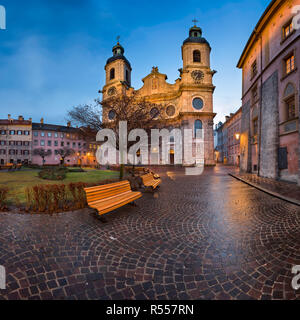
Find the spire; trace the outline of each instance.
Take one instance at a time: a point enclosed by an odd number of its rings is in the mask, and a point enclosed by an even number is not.
[[[131,66],[128,60],[125,58],[124,53],[125,51],[123,47],[120,43],[119,40],[120,40],[120,36],[117,36],[116,41],[117,39],[117,44],[112,48],[113,56],[107,60],[107,64],[113,61],[120,59],[125,61],[129,67],[130,71],[131,70]]]
[[[198,27],[196,25],[197,22],[200,22],[198,20],[194,19],[191,21],[194,22],[194,27]]]

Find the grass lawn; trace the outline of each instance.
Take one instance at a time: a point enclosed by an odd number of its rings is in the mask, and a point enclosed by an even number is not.
[[[115,179],[119,177],[119,172],[114,171],[98,170],[91,170],[87,169],[86,172],[82,172],[78,173],[72,172],[67,173],[66,179],[59,181],[55,181],[45,180],[38,177],[38,172],[41,170],[29,170],[10,172],[0,172],[0,186],[5,186],[10,189],[8,199],[9,202],[16,203],[18,200],[21,204],[25,202],[25,187],[32,186],[40,184],[66,184],[72,182],[85,182],[96,183],[108,179]]]

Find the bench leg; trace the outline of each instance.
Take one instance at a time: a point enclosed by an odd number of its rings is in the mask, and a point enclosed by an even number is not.
[[[106,218],[102,216],[99,216],[98,219],[103,223],[107,223],[108,222]]]
[[[137,203],[136,205],[135,201],[132,202],[128,204],[132,206],[134,207],[137,207]]]

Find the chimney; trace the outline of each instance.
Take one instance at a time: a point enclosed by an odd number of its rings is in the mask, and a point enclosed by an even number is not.
[[[19,116],[18,119],[19,121],[23,121],[24,120],[23,116]]]
[[[43,124],[44,124],[44,118],[41,118],[40,123]]]
[[[225,117],[226,119],[227,122],[230,118],[230,116],[227,116]]]
[[[8,120],[11,120],[11,114],[8,114]]]
[[[71,127],[71,123],[70,120],[67,124],[68,127]]]
[[[29,121],[32,122],[32,118],[29,118]]]

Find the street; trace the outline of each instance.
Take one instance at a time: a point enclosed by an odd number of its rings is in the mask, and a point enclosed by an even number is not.
[[[300,299],[300,291],[296,292],[291,285],[293,277],[292,267],[300,264],[300,208],[259,191],[229,176],[227,172],[235,172],[232,167],[219,167],[207,168],[202,176],[184,176],[184,168],[161,170],[162,186],[156,193],[146,193],[136,202],[137,206],[126,206],[106,215],[107,223],[102,223],[91,209],[52,215],[37,215],[5,213],[0,213],[0,264],[6,268],[7,278],[7,289],[0,291],[0,299],[182,299]]]

